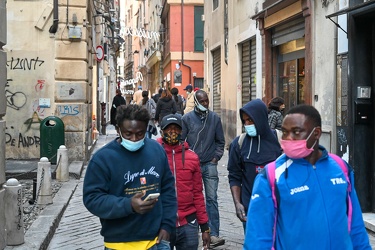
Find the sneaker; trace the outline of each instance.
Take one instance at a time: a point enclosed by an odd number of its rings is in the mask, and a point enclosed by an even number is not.
[[[211,236],[210,239],[211,239],[210,248],[211,248],[223,245],[225,244],[225,240],[224,239],[217,236]]]

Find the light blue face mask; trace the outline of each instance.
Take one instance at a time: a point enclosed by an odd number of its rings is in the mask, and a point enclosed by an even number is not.
[[[121,133],[120,131],[121,140],[122,138],[121,144],[124,148],[130,151],[134,152],[138,150],[144,145],[144,141],[145,137],[142,139],[138,141],[134,142],[130,140],[128,140],[122,137]]]
[[[207,107],[206,109],[202,104],[198,103],[197,106],[198,109],[203,112],[207,111]]]
[[[246,125],[244,126],[247,134],[252,137],[255,137],[257,134],[257,132],[254,124],[250,125]]]

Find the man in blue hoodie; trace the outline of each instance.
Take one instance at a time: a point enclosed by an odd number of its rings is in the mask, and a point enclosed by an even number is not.
[[[227,168],[229,173],[228,178],[237,216],[243,224],[245,230],[246,226],[247,217],[246,215],[249,204],[255,177],[266,164],[275,160],[281,153],[281,149],[274,131],[271,130],[268,123],[268,113],[266,105],[258,98],[249,102],[239,111],[241,120],[246,132],[233,140],[229,148],[229,156]]]
[[[119,106],[116,117],[116,130],[120,136],[103,147],[94,154],[87,167],[83,187],[83,202],[87,209],[93,214],[99,217],[102,227],[101,231],[106,249],[147,250],[161,250],[170,249],[169,242],[170,234],[175,227],[177,208],[177,203],[174,185],[174,179],[170,170],[167,157],[163,148],[154,140],[145,137],[146,131],[150,116],[147,110],[138,105]],[[147,200],[146,196],[157,193],[161,195],[156,199]]]

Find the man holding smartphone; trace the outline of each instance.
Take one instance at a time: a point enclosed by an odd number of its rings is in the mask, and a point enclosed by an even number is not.
[[[156,141],[145,137],[150,116],[147,110],[138,105],[128,105],[118,107],[116,118],[116,129],[120,136],[97,151],[89,162],[85,175],[83,190],[83,202],[87,209],[93,214],[99,217],[102,226],[101,233],[104,238],[105,249],[132,250],[169,250],[170,234],[175,228],[177,205],[174,183],[174,179],[169,168],[168,159],[164,150]],[[156,199],[144,199],[150,194],[161,193]]]
[[[193,151],[189,149],[187,142],[181,141],[182,125],[181,116],[177,114],[172,114],[164,117],[161,122],[161,138],[156,139],[163,147],[167,154],[170,167],[175,179],[175,187],[177,195],[178,207],[175,233],[171,233],[171,249],[181,250],[188,249],[197,249],[199,244],[198,227],[199,226],[202,234],[203,248],[207,250],[210,245],[210,231],[208,223],[208,217],[205,206],[205,202],[203,194],[203,188],[199,157]]]

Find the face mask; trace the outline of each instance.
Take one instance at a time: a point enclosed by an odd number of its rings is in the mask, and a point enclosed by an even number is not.
[[[128,140],[122,137],[121,133],[120,131],[121,140],[122,138],[121,144],[124,148],[130,151],[134,152],[140,149],[144,144],[144,138],[138,141],[134,142],[130,140]]]
[[[203,112],[207,111],[207,108],[206,108],[202,105],[199,103],[198,102],[197,107],[198,109]]]
[[[175,133],[173,132],[169,133],[165,133],[164,131],[163,135],[163,139],[167,144],[172,145],[178,144],[180,140],[181,136],[181,134]]]
[[[250,125],[246,125],[244,126],[247,134],[252,137],[255,137],[257,134],[257,132],[254,124]]]
[[[311,148],[307,148],[307,141],[315,130],[315,127],[311,132],[307,139],[299,140],[280,140],[281,147],[286,155],[290,158],[295,159],[304,158],[311,154],[314,150],[315,149],[313,149],[317,141],[316,140],[314,144]]]

